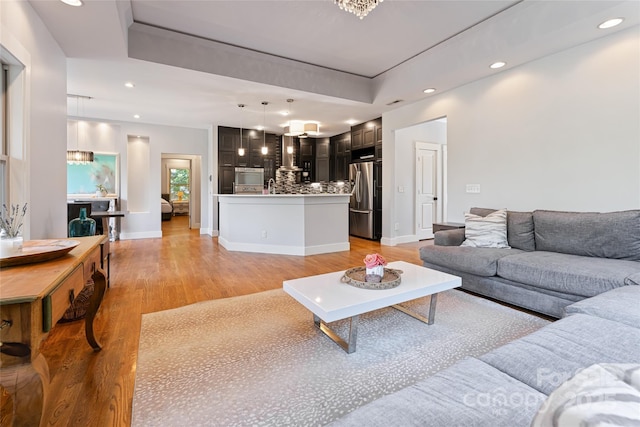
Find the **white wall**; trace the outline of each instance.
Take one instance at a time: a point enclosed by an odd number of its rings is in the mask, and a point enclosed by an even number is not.
[[[396,237],[408,230],[393,231],[391,226],[407,211],[414,212],[413,200],[400,199],[395,191],[399,181],[405,180],[402,169],[414,164],[405,145],[412,142],[402,136],[401,129],[440,117],[447,116],[448,176],[448,221],[463,221],[463,212],[473,206],[504,207],[514,210],[550,209],[584,211],[610,211],[640,208],[640,27],[636,27],[609,36],[512,69],[390,112],[383,115],[383,142],[384,164],[393,164],[393,168],[383,168],[383,204],[392,208],[383,211],[383,244],[396,244]],[[481,184],[481,194],[466,194],[465,184]]]
[[[37,239],[66,237],[66,105],[66,57],[38,16],[26,1],[2,0],[0,4],[0,44],[27,67],[25,84],[26,101],[25,105],[26,125],[24,132],[26,166],[16,178],[23,181],[11,188],[22,188],[22,194],[11,194],[11,202],[25,201],[29,203],[28,220],[25,224],[25,239]]]
[[[177,153],[195,156],[201,159],[201,168],[194,167],[193,174],[200,179],[196,184],[202,189],[208,189],[209,163],[209,143],[210,139],[209,130],[125,122],[116,123],[102,122],[91,122],[87,129],[87,139],[81,143],[82,147],[99,151],[120,153],[120,208],[125,211],[129,211],[129,192],[139,192],[149,195],[150,201],[142,211],[130,212],[121,220],[121,239],[152,238],[162,236],[161,226],[160,195],[162,191],[162,153]],[[127,144],[130,137],[135,138],[139,137],[149,141],[149,157],[138,164],[129,164],[127,153]],[[199,216],[200,223],[194,224],[204,233],[210,231],[210,197],[206,191],[200,191],[199,205],[195,209],[200,209]],[[70,130],[74,126],[70,120],[69,147],[75,147],[75,134]]]

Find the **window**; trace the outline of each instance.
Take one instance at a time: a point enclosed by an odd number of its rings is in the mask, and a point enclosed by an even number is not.
[[[0,145],[0,206],[8,203],[9,178],[8,169],[8,132],[7,128],[8,94],[8,66],[0,62],[0,85],[2,94],[0,101],[0,136],[1,140]]]
[[[170,190],[170,196],[171,200],[189,200],[190,190],[190,170],[185,168],[170,168],[170,184],[169,182]]]

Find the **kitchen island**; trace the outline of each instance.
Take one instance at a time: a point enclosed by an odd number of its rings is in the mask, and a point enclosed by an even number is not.
[[[217,195],[219,206],[219,243],[227,250],[304,256],[349,250],[349,194],[340,194],[323,193],[319,194],[275,194],[261,195],[223,194]]]

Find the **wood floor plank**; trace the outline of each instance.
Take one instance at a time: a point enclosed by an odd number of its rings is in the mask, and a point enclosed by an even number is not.
[[[47,426],[130,426],[141,319],[142,314],[174,308],[206,300],[231,297],[280,288],[284,280],[341,270],[360,265],[366,253],[381,253],[389,262],[399,260],[420,264],[418,248],[433,243],[429,241],[384,247],[377,242],[352,237],[350,251],[304,257],[230,252],[219,246],[217,240],[188,228],[188,217],[182,216],[163,223],[163,238],[120,241],[111,244],[111,283],[96,319],[96,335],[103,346],[101,351],[94,353],[85,340],[82,321],[55,326],[41,348],[48,363],[51,377],[51,395],[46,412]]]

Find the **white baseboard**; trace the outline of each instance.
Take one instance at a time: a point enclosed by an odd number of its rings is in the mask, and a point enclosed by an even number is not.
[[[121,232],[119,238],[122,240],[146,239],[149,238],[162,238],[162,231],[148,231],[150,232],[145,232],[127,233]]]
[[[257,253],[263,253],[289,255],[304,256],[343,251],[350,251],[350,243],[348,242],[324,245],[310,246],[267,245],[263,244],[229,242],[226,238],[219,237],[218,243],[229,251],[237,251]]]
[[[215,237],[219,235],[219,230],[213,230],[209,228],[200,228],[200,234],[203,235],[208,235],[212,237]]]
[[[381,238],[381,245],[390,246],[395,246],[399,244],[417,242],[418,240],[416,235],[407,235],[403,236],[397,236],[392,238],[384,237]]]

